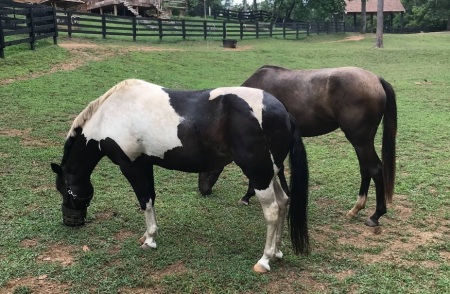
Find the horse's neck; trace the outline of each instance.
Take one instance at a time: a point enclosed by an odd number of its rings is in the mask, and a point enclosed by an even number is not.
[[[100,150],[98,146],[98,142],[93,140],[86,143],[86,139],[81,135],[76,135],[74,142],[69,154],[65,167],[66,171],[74,175],[81,180],[84,179],[89,178],[92,172],[98,163],[104,155]]]

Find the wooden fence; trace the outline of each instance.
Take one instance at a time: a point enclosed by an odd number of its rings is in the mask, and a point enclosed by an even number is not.
[[[56,12],[53,8],[46,6],[33,5],[17,3],[6,0],[2,0],[0,3],[0,58],[4,58],[4,47],[25,43],[29,43],[31,48],[34,49],[36,40],[52,37],[55,44],[57,43],[58,30],[56,19]]]
[[[61,33],[67,33],[70,38],[75,34],[79,35],[88,34],[93,34],[102,35],[103,39],[109,36],[129,36],[135,41],[138,39],[158,38],[160,41],[164,38],[212,38],[223,39],[232,38],[236,39],[270,37],[297,38],[301,35],[308,35],[309,24],[305,22],[287,23],[253,22],[218,20],[201,20],[189,19],[173,20],[129,17],[108,15],[100,15],[88,13],[57,11],[58,31]]]

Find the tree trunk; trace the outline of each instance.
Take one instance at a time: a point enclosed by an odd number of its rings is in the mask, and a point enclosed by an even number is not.
[[[257,0],[253,0],[253,8],[255,12],[257,9]]]
[[[384,27],[383,12],[384,0],[378,0],[377,9],[377,21],[376,38],[376,42],[375,47],[378,48],[383,48],[383,25]]]
[[[365,34],[366,32],[366,26],[367,28],[366,21],[366,0],[361,0],[361,25],[360,32],[361,34]]]
[[[275,0],[274,2],[274,6],[272,16],[272,21],[275,22],[279,15],[279,11],[283,3],[283,0]],[[277,1],[279,1],[278,9],[277,7]]]
[[[285,17],[284,19],[285,21],[291,18],[291,15],[296,3],[296,0],[293,0],[290,5],[286,11]]]

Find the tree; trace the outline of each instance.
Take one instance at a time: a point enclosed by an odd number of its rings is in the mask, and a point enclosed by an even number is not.
[[[361,0],[361,27],[360,32],[361,34],[365,34],[366,32],[366,1],[368,0]]]
[[[404,20],[405,27],[426,27],[445,28],[450,31],[450,1],[446,0],[401,0],[404,6],[406,11],[405,15]]]
[[[383,48],[383,28],[384,20],[383,16],[384,4],[384,0],[378,0],[377,9],[377,23],[376,36],[376,40],[375,47],[378,48]]]

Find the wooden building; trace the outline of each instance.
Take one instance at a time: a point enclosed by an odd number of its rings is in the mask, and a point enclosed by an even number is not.
[[[146,17],[168,18],[174,9],[177,9],[181,15],[185,15],[187,8],[187,4],[186,0],[101,0],[103,1],[95,0],[86,0],[87,10],[93,13],[104,14],[109,14],[125,16]]]
[[[402,21],[401,22],[401,27],[403,27],[403,16],[405,9],[400,0],[384,0],[384,4],[383,11],[384,15],[389,15],[389,22],[392,27],[393,17],[395,13],[400,13]],[[346,5],[345,12],[346,15],[352,15],[354,20],[354,25],[356,28],[356,16],[361,14],[361,0],[345,0]],[[377,8],[378,2],[377,0],[366,0],[366,15],[370,17],[370,27],[374,28],[373,27],[373,23],[374,15],[376,16],[377,12]]]

